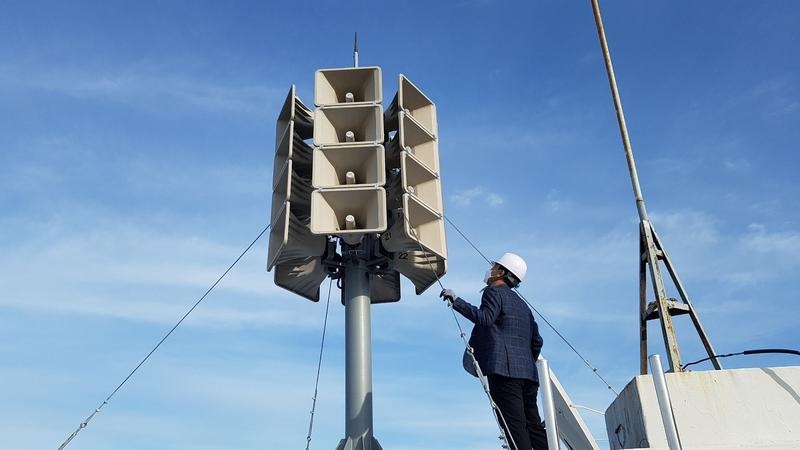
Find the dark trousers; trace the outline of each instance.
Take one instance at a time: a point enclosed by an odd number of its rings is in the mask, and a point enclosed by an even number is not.
[[[510,450],[548,450],[546,433],[539,414],[537,404],[537,396],[538,384],[530,380],[505,377],[500,375],[490,374],[488,379],[491,395],[500,410],[505,421],[504,427],[514,442],[508,442]],[[503,420],[499,421],[503,424]]]

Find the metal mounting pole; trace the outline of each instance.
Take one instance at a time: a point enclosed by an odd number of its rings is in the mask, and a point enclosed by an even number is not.
[[[536,362],[538,372],[541,385],[541,389],[543,402],[543,410],[545,417],[545,421],[547,434],[548,448],[551,450],[558,450],[560,447],[555,408],[551,382],[549,365],[546,359],[540,358]]]
[[[345,329],[345,349],[346,369],[345,401],[346,437],[337,445],[337,450],[383,450],[373,436],[372,381],[370,299],[370,276],[363,260],[346,262],[344,269]]]
[[[624,116],[621,100],[619,95],[609,49],[606,39],[603,25],[597,0],[592,0],[594,15],[609,80],[609,84],[611,89],[618,121],[630,174],[640,220],[644,221],[649,220],[640,186],[636,166]]]
[[[642,374],[647,374],[647,320],[658,318],[661,324],[662,334],[671,371],[677,372],[682,371],[680,351],[672,319],[673,315],[689,313],[700,338],[710,357],[715,354],[712,346],[686,293],[662,244],[658,239],[653,226],[648,217],[639,181],[638,175],[611,59],[599,7],[598,0],[591,0],[596,25],[617,117],[640,221],[640,278],[640,370]],[[664,261],[674,284],[684,304],[680,305],[673,299],[668,298],[660,268],[659,261]],[[646,286],[648,266],[655,300],[648,306]],[[712,359],[712,363],[716,369],[722,369],[717,359]]]
[[[654,354],[649,357],[649,361],[656,394],[668,444],[670,450],[681,450],[681,446],[672,409],[671,402],[659,354]]]
[[[357,32],[355,32],[354,39],[354,67],[359,67],[358,45],[358,43]]]

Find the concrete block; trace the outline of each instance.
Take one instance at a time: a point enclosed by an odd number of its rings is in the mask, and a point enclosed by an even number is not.
[[[800,367],[777,367],[677,373],[666,373],[666,380],[681,445],[685,450],[716,449],[800,449]],[[668,448],[651,376],[636,376],[625,388],[606,411],[606,423],[611,449],[654,448]]]

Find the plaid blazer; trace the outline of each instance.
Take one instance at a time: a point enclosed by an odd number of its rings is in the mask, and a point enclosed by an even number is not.
[[[475,353],[476,358],[484,375],[496,374],[508,377],[533,380],[538,383],[538,375],[535,363],[541,351],[543,341],[531,311],[517,293],[505,285],[485,288],[479,308],[472,305],[459,297],[454,300],[453,307],[456,311],[475,324],[469,342]]]

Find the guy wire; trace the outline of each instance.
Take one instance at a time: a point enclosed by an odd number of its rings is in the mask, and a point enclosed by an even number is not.
[[[557,336],[565,342],[568,346],[606,386],[606,387],[617,395],[619,395],[617,391],[611,386],[599,372],[597,368],[593,367],[589,362],[555,327],[540,311],[533,306],[517,288],[513,288],[535,313],[539,315],[546,324],[555,332]],[[447,221],[462,237],[487,263],[491,264],[492,262],[485,255],[448,217],[443,215]]]
[[[267,225],[224,272],[193,305],[167,333],[162,338],[155,346],[107,397],[87,418],[82,421],[76,429],[58,448],[58,450],[63,450],[77,435],[82,429],[86,428],[88,424],[93,418],[127,382],[161,345],[195,309],[232,269],[263,235],[271,226]]]

